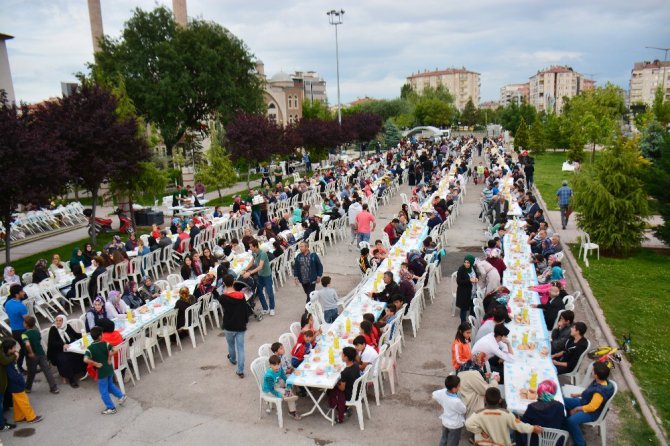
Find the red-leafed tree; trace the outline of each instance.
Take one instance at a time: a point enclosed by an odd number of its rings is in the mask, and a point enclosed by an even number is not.
[[[250,166],[255,166],[259,163],[270,161],[272,156],[285,155],[291,150],[284,144],[283,129],[265,115],[239,112],[226,127],[226,137],[233,162],[243,160]],[[249,186],[249,174],[247,174],[247,186]]]
[[[55,194],[63,191],[67,182],[69,165],[70,153],[39,120],[36,113],[31,113],[27,107],[8,103],[4,92],[1,92],[0,99],[0,157],[2,161],[3,173],[0,177],[0,216],[6,232],[4,236],[5,246],[5,260],[8,265],[11,260],[11,241],[9,235],[11,216],[19,204],[34,203],[43,203]]]
[[[340,127],[336,121],[332,120],[324,120],[317,118],[303,119],[298,124],[297,130],[300,135],[304,147],[309,150],[315,159],[322,159],[330,148],[332,148],[344,142],[343,135]]]
[[[374,139],[382,129],[382,120],[380,116],[373,113],[362,112],[344,116],[342,120],[342,128],[348,142],[352,142],[356,141],[361,142],[368,142]]]
[[[149,160],[150,154],[146,140],[138,131],[138,121],[132,116],[121,117],[117,111],[118,101],[112,93],[100,87],[85,82],[80,89],[67,97],[43,105],[38,112],[56,134],[61,143],[65,145],[72,154],[71,165],[72,179],[91,192],[93,200],[92,211],[95,219],[97,200],[101,184],[115,175],[129,176],[140,173],[140,162]],[[91,238],[95,245],[95,231]]]

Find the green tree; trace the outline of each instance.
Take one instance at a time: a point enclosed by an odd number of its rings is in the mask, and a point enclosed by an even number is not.
[[[206,157],[207,163],[200,168],[196,175],[196,178],[209,186],[216,188],[220,199],[222,197],[221,189],[229,187],[233,185],[237,182],[238,178],[229,154],[222,145],[220,135],[221,129],[217,130],[216,126],[212,126],[210,133],[211,144],[206,153]]]
[[[334,116],[329,109],[327,103],[322,101],[318,101],[305,100],[302,105],[302,118],[316,118],[324,120],[329,120],[334,119]]]
[[[405,84],[401,87],[401,91],[400,96],[402,99],[408,99],[408,98],[413,92],[413,90],[410,84]]]
[[[417,101],[414,112],[415,120],[421,125],[427,125],[439,127],[449,126],[456,113],[455,108],[445,101],[435,98],[422,98]]]
[[[533,154],[538,155],[545,153],[546,149],[545,140],[545,132],[544,125],[540,119],[536,119],[534,123],[531,125],[529,135],[529,146],[533,153]]]
[[[528,127],[524,118],[521,118],[520,123],[514,135],[514,147],[517,152],[522,148],[527,149],[529,145],[530,140]]]
[[[610,147],[606,148],[596,161],[584,166],[575,178],[573,206],[577,214],[577,221],[580,228],[589,233],[591,237],[604,251],[618,255],[624,255],[641,245],[645,224],[644,218],[649,214],[647,196],[642,178],[645,163],[640,156],[637,140],[629,140],[619,137]]]
[[[394,124],[393,120],[389,118],[385,122],[383,128],[383,143],[386,148],[396,147],[400,141],[402,137],[401,133],[397,126]]]
[[[549,113],[546,117],[543,127],[544,133],[545,148],[564,148],[568,146],[561,128],[560,118],[554,113]]]
[[[668,133],[656,120],[651,120],[642,131],[640,142],[640,148],[643,156],[650,159],[657,158],[661,155],[661,148],[665,143],[665,139]]]
[[[94,77],[100,85],[105,81],[114,83],[121,77],[125,82],[125,87],[139,114],[158,126],[169,155],[188,130],[206,133],[207,127],[203,125],[213,114],[218,114],[226,123],[236,111],[260,111],[263,107],[261,80],[255,75],[253,58],[244,43],[218,24],[197,19],[190,21],[187,27],[176,26],[171,11],[164,7],[159,7],[149,12],[136,8],[132,17],[125,25],[120,38],[114,39],[106,36],[102,39],[100,51],[95,54],[95,63],[92,67]]]
[[[658,148],[658,156],[650,167],[648,173],[645,177],[648,189],[651,196],[657,200],[659,214],[662,216],[664,223],[655,229],[656,236],[667,244],[670,244],[670,135],[666,132],[663,136],[662,143]]]
[[[477,123],[478,117],[478,111],[476,107],[471,98],[467,102],[460,116],[460,121],[465,125],[469,126],[473,126]]]
[[[652,107],[652,111],[655,117],[661,124],[666,125],[670,122],[670,101],[664,100],[664,93],[660,85],[656,90],[655,95],[654,101]]]
[[[398,116],[407,113],[411,113],[412,107],[409,101],[401,98],[395,98],[397,99],[387,100],[385,99],[368,101],[343,110],[343,115],[348,115],[360,113],[370,113],[380,116],[385,121],[390,118]]]

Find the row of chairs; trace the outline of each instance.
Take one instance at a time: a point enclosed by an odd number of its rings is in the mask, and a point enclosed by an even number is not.
[[[87,222],[87,217],[83,214],[84,208],[79,202],[74,202],[64,206],[60,206],[53,210],[37,210],[15,215],[10,225],[9,234],[10,240],[14,241],[25,238],[29,236],[48,232],[66,226],[73,226],[82,224]],[[0,233],[8,233],[1,222],[0,221]]]

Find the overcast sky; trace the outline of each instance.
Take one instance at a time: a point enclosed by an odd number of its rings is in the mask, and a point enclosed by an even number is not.
[[[325,12],[331,9],[345,9],[344,24],[339,27],[341,92],[344,104],[359,97],[396,98],[406,77],[417,70],[464,66],[481,74],[481,100],[498,100],[501,85],[525,81],[539,69],[554,64],[566,64],[596,79],[600,86],[609,81],[626,88],[634,61],[662,59],[664,53],[644,48],[648,46],[670,47],[670,0],[465,0],[346,0],[332,1],[310,0],[188,0],[188,17],[216,21],[243,39],[254,54],[265,63],[266,74],[270,76],[278,71],[315,70],[326,79],[330,104],[336,101],[335,37]],[[7,43],[17,99],[33,103],[60,94],[60,81],[74,80],[73,73],[83,70],[92,59],[92,46],[86,0],[0,0],[0,32],[16,36]],[[171,7],[171,0],[101,0],[105,34],[117,37],[134,8],[152,9],[157,3]]]

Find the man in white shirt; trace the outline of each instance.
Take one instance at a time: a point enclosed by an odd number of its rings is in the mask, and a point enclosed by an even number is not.
[[[358,353],[359,367],[360,365],[361,370],[364,370],[377,359],[379,355],[375,348],[365,343],[365,338],[360,335],[355,338],[353,342],[354,346]]]
[[[509,329],[502,324],[495,326],[493,332],[484,336],[475,343],[472,348],[472,353],[473,357],[480,353],[484,353],[491,366],[491,370],[499,373],[501,378],[500,384],[504,383],[504,367],[503,363],[506,361],[510,362],[514,362],[514,358],[511,343],[508,339]]]
[[[493,333],[495,326],[499,325],[504,323],[507,317],[507,312],[506,308],[501,305],[494,308],[493,313],[493,318],[485,321],[480,327],[477,332],[473,345],[487,334]]]

